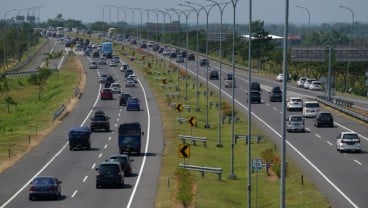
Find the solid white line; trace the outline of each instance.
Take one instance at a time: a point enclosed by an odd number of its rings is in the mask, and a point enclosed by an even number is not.
[[[83,183],[85,183],[86,179],[87,181],[88,176],[86,175],[83,180]]]
[[[334,145],[330,142],[328,141],[327,141],[327,143],[332,146]]]
[[[79,190],[75,190],[71,196],[71,198],[74,198],[78,191]]]
[[[146,144],[144,153],[148,153],[148,149],[150,140],[150,126],[151,120],[150,111],[147,100],[147,95],[139,79],[138,78],[138,82],[140,86],[142,89],[145,99],[146,108],[147,116],[147,125]],[[129,199],[129,201],[126,207],[129,208],[131,207],[134,197],[142,175],[146,160],[147,157],[146,154],[145,154],[143,158],[139,173],[131,195]]]
[[[355,160],[353,161],[360,165],[362,165],[362,163],[357,160]]]

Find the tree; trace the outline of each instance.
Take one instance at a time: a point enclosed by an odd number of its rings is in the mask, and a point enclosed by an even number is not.
[[[251,25],[252,31],[252,37],[255,39],[252,39],[251,47],[252,51],[252,58],[260,60],[265,57],[270,56],[272,52],[275,48],[276,46],[274,42],[272,41],[272,37],[269,36],[269,32],[265,31],[264,26],[264,22],[259,20],[255,20],[257,21],[252,21]]]
[[[47,79],[50,77],[51,73],[52,73],[50,69],[46,68],[40,68],[37,73],[31,75],[28,80],[31,84],[38,86],[39,91],[38,96],[39,100],[41,100],[41,94],[44,89],[45,88],[47,83]]]

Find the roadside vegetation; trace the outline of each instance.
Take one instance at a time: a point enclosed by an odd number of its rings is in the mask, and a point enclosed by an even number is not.
[[[83,75],[81,65],[76,56],[68,56],[66,63],[60,71],[52,73],[49,69],[41,69],[39,73],[35,75],[26,77],[8,77],[2,76],[0,82],[0,152],[0,172],[7,168],[46,137],[60,121],[52,122],[53,114],[60,106],[61,104],[70,105],[73,103],[72,97],[74,90],[80,83]]]
[[[176,64],[169,64],[159,59],[156,63],[154,57],[140,50],[124,46],[120,52],[124,60],[129,63],[148,81],[160,108],[165,140],[165,147],[162,158],[160,178],[155,207],[246,207],[247,203],[247,146],[244,140],[238,140],[234,147],[234,172],[236,176],[236,180],[227,178],[231,172],[231,122],[225,119],[221,126],[222,130],[221,136],[223,147],[216,147],[218,140],[218,108],[212,106],[209,110],[209,121],[211,129],[204,129],[205,115],[205,97],[200,94],[199,101],[200,112],[194,111],[196,101],[194,83],[194,79],[188,79],[188,100],[183,99],[185,91],[185,81],[184,77],[188,77],[184,69],[177,68]],[[252,130],[253,134],[264,136],[267,138],[259,143],[253,141],[252,152],[252,157],[261,159],[272,164],[268,170],[264,169],[258,173],[252,173],[252,207],[279,207],[279,186],[280,182],[279,175],[280,168],[279,149],[262,133],[261,129],[253,125]],[[286,184],[286,206],[295,208],[306,207],[311,208],[328,207],[329,203],[314,186],[306,175],[302,183],[301,178],[302,174],[296,165],[288,161]],[[198,141],[196,145],[190,145],[190,157],[185,159],[178,157],[179,145],[182,141],[178,139],[178,134],[189,135],[207,138],[207,147]],[[220,168],[224,171],[220,181],[215,173],[205,173],[203,178],[200,173],[186,170],[179,168],[179,163]],[[237,108],[236,114],[240,119],[234,124],[235,134],[247,135],[247,117]],[[177,117],[187,118],[192,116],[196,118],[197,127],[189,127],[187,122],[179,123]],[[181,112],[177,112],[173,103],[186,105],[190,105],[191,111],[185,109]],[[223,99],[223,116],[231,107],[227,100]],[[218,93],[213,91],[213,95],[209,97],[209,102],[218,102]],[[178,83],[178,69],[180,74],[180,90],[176,91],[174,86]],[[180,92],[180,100],[167,94]],[[202,85],[199,91],[204,91],[206,86]],[[168,83],[164,84],[163,79]]]

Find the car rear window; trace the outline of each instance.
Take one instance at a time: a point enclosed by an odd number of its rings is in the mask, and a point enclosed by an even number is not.
[[[100,165],[99,170],[102,173],[114,172],[118,172],[119,171],[119,167],[117,165],[111,164],[107,164],[103,165]]]
[[[319,108],[319,103],[306,103],[306,107],[309,108]]]
[[[355,139],[359,139],[358,135],[356,134],[344,134],[343,137],[343,139],[347,139],[351,140]]]

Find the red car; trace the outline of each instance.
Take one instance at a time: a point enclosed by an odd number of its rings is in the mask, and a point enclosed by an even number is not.
[[[100,92],[100,99],[103,100],[108,100],[106,99],[111,100],[113,99],[113,93],[111,88],[103,88]]]

